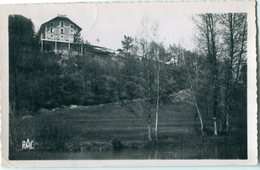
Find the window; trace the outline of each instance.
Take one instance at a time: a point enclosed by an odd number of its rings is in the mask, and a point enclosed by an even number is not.
[[[52,27],[50,30],[51,33],[54,32]]]
[[[61,22],[61,27],[63,27],[64,23],[65,22]]]
[[[55,39],[54,38],[54,35],[51,35],[51,40]]]
[[[52,21],[50,24],[52,27],[54,25]]]
[[[72,35],[70,38],[71,43],[72,42],[74,41],[74,37]]]
[[[74,30],[72,28],[71,30],[71,34],[74,34]]]
[[[64,36],[62,36],[59,38],[63,41],[64,40]]]
[[[61,34],[65,33],[64,32],[63,28],[62,30],[61,28]]]
[[[75,28],[74,27],[71,23],[71,28]]]

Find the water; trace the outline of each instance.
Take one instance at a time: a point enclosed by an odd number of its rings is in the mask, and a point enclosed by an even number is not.
[[[116,151],[111,150],[105,151],[82,151],[78,152],[58,151],[51,151],[35,150],[37,151],[30,150],[18,151],[10,152],[9,160],[113,160],[136,159],[246,159],[247,157],[246,146],[215,146],[209,145],[207,146],[191,146],[179,147],[179,146],[168,148],[170,147],[162,147],[155,149],[138,149],[126,148]]]

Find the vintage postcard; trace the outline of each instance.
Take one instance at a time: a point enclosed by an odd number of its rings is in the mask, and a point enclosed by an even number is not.
[[[257,165],[257,119],[256,56],[256,22],[254,1],[227,1],[223,2],[171,2],[79,3],[0,5],[1,22],[0,33],[1,51],[1,85],[2,167],[67,167],[166,166],[231,165]]]

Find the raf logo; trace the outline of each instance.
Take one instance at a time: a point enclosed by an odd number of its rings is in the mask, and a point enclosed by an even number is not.
[[[30,142],[29,138],[27,138],[27,141],[22,141],[22,149],[34,149],[33,144],[33,140]]]

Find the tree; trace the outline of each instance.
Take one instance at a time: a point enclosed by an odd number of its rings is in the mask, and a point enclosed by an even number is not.
[[[221,131],[227,133],[231,127],[231,121],[236,109],[241,101],[238,101],[239,81],[243,82],[240,78],[242,74],[242,69],[246,63],[247,30],[246,14],[240,13],[229,13],[227,14],[206,14],[198,15],[198,18],[194,20],[197,26],[199,33],[199,37],[197,37],[199,44],[199,49],[202,55],[206,56],[207,61],[204,65],[205,78],[206,78],[204,83],[205,87],[210,87],[211,91],[208,93],[211,99],[209,102],[212,107],[209,107],[212,113],[214,122],[214,135],[217,135],[217,117],[222,118],[218,120],[221,122],[220,126]]]
[[[217,58],[218,50],[218,43],[217,30],[218,18],[217,16],[210,13],[206,14],[202,14],[198,15],[199,19],[199,21],[198,21],[194,19],[200,34],[199,41],[201,48],[203,52],[207,57],[209,67],[210,71],[210,80],[209,78],[210,84],[211,93],[212,105],[212,111],[214,126],[214,135],[218,135],[217,127],[217,123],[218,101],[218,94],[219,90],[218,81],[218,62]]]
[[[197,113],[199,118],[200,124],[201,125],[200,128],[202,135],[204,135],[204,126],[201,112],[199,107],[198,106],[197,98],[196,95],[196,91],[198,84],[197,66],[197,61],[195,62],[196,63],[192,63],[195,67],[195,81],[193,81],[191,76],[190,73],[190,72],[186,63],[185,56],[184,57],[184,52],[182,52],[183,62],[187,72],[189,84],[190,84],[191,94],[193,99],[192,99],[195,106],[196,110]],[[196,61],[198,56],[194,55],[196,57]],[[193,66],[189,66],[190,69]]]
[[[20,69],[24,62],[24,57],[26,57],[26,55],[31,49],[34,36],[34,26],[31,20],[21,15],[9,15],[8,22],[9,28],[8,26],[9,36],[9,57],[10,79],[10,100],[11,108],[13,108],[16,116],[19,116],[20,112],[20,99],[19,80],[18,82],[19,76],[19,72],[18,70]],[[14,104],[14,108],[12,107]]]
[[[170,45],[168,49],[168,52],[171,56],[171,60],[169,62],[173,64],[174,66],[178,66],[179,64],[179,60],[180,62],[179,57],[180,55],[181,57],[180,52],[180,51],[178,47],[174,44],[172,45]]]
[[[121,70],[123,71],[123,76],[120,76],[125,79],[126,88],[128,97],[132,98],[133,96],[133,90],[134,86],[133,81],[135,75],[133,74],[134,70],[134,68],[132,68],[134,60],[130,59],[129,60],[130,52],[133,48],[134,47],[133,42],[134,39],[132,37],[124,35],[124,40],[121,41],[122,45],[123,51],[125,54],[126,61],[125,62],[125,69]]]
[[[159,22],[155,21],[150,18],[146,16],[141,21],[141,26],[139,30],[138,29],[138,34],[135,40],[139,50],[139,53],[142,57],[143,68],[142,73],[142,77],[144,81],[143,86],[145,87],[141,88],[145,91],[143,92],[146,102],[144,107],[147,109],[144,109],[148,126],[148,138],[150,141],[152,140],[151,135],[151,127],[153,107],[153,100],[155,96],[156,98],[155,121],[155,139],[157,139],[158,116],[159,112],[160,84],[160,78],[159,53],[159,48],[158,44],[159,40]],[[153,95],[156,94],[156,96]]]
[[[224,61],[226,66],[225,71],[225,83],[224,81],[225,92],[224,113],[222,123],[223,131],[228,132],[230,128],[230,117],[234,112],[234,105],[236,94],[237,89],[242,65],[245,61],[246,53],[247,31],[246,14],[242,13],[229,13],[227,14],[223,14],[219,16],[221,26],[223,26],[222,30],[223,34],[223,46],[226,53]]]
[[[166,64],[164,63],[168,60],[167,55],[167,53],[164,47],[163,43],[157,43],[153,41],[152,41],[149,46],[149,54],[151,57],[153,65],[154,73],[155,71],[154,84],[154,91],[156,100],[155,119],[155,131],[154,129],[155,135],[155,140],[158,140],[158,133],[157,135],[158,129],[159,112],[160,104],[160,100],[164,94],[165,93],[164,86],[168,83],[166,77],[165,79],[165,74],[170,74],[165,68]],[[162,72],[163,70],[164,72],[164,73],[163,75]]]
[[[142,77],[144,81],[143,86],[145,87],[141,88],[144,90],[143,94],[144,94],[143,98],[145,98],[146,102],[145,102],[143,107],[145,108],[144,111],[145,116],[146,114],[146,120],[148,124],[148,138],[151,142],[152,141],[151,134],[152,111],[152,94],[153,90],[152,87],[153,79],[152,70],[152,66],[151,64],[152,62],[150,58],[145,58],[142,60],[143,66],[143,71],[142,69],[143,74]],[[142,44],[143,49],[144,53],[144,57],[148,56],[147,55],[145,52],[147,47],[146,44]]]
[[[134,39],[132,37],[124,35],[124,39],[125,40],[121,41],[123,48],[123,50],[126,54],[126,62],[128,59],[130,50],[134,47],[133,42]]]
[[[76,46],[78,52],[78,56],[80,54],[82,49],[80,48],[84,48],[80,45],[84,44],[84,40],[82,36],[81,37],[81,33],[75,33],[74,36],[74,43]],[[86,43],[87,44],[88,44],[87,40]]]

